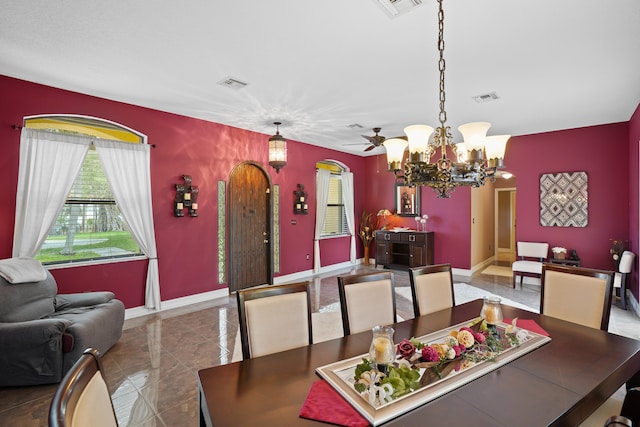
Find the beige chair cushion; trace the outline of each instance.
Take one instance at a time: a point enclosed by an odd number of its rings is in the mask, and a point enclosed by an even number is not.
[[[414,278],[416,297],[421,315],[430,313],[452,307],[452,303],[453,299],[450,272],[445,271],[440,272],[418,275]]]
[[[99,427],[117,427],[117,421],[115,420],[110,396],[108,389],[100,371],[97,371],[88,383],[86,387],[79,398],[74,414],[72,416],[72,426],[82,427],[86,426]]]
[[[536,274],[542,275],[542,262],[522,260],[518,261],[514,261],[512,264],[512,270],[515,272],[522,272]]]
[[[393,312],[393,292],[391,280],[378,280],[380,281],[363,282],[351,284],[345,286],[345,296],[347,303],[347,309],[350,331],[352,334],[369,330],[377,325],[387,325],[395,323]]]
[[[575,274],[570,274],[547,270],[545,274],[543,312],[546,315],[598,329],[601,327],[607,280]]]
[[[523,257],[537,258],[541,258],[546,259],[548,255],[549,243],[527,242],[517,242],[517,248],[518,256]]]
[[[308,332],[307,297],[306,292],[298,292],[246,301],[245,305],[249,343],[252,357],[256,357],[277,352],[308,345],[309,341]]]

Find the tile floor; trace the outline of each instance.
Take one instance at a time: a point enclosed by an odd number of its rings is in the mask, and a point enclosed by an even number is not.
[[[231,362],[238,328],[235,296],[225,298],[128,320],[121,339],[103,358],[106,374],[120,427],[152,426],[157,427],[198,426],[197,370]],[[30,387],[0,388],[0,426],[46,426],[48,409],[56,385]],[[454,276],[454,281],[466,283],[532,307],[539,307],[539,287],[525,284],[523,288],[511,289],[511,278],[485,275],[477,272],[471,278]],[[344,271],[321,277],[312,288],[313,311],[330,311],[339,310],[336,275],[348,272]],[[640,320],[630,312],[613,307],[610,331],[640,340]],[[397,302],[398,315],[406,319],[413,317],[411,301],[398,297]],[[395,271],[396,286],[409,286],[408,272]]]

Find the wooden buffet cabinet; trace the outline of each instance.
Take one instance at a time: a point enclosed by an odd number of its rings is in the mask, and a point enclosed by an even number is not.
[[[434,232],[430,231],[426,232],[410,231],[395,231],[379,230],[375,232],[376,252],[375,259],[376,265],[381,265],[388,268],[403,269],[427,265],[432,265],[434,262]]]

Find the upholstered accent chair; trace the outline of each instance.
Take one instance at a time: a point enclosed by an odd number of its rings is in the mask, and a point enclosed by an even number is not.
[[[410,276],[410,283],[413,300],[414,316],[416,317],[455,306],[455,300],[452,273],[451,264],[438,264],[412,268],[409,270]]]
[[[268,285],[240,290],[236,292],[239,314],[240,334],[243,358],[247,359],[274,353],[308,345],[313,343],[309,282],[296,283],[279,285]]]
[[[548,264],[543,264],[540,313],[546,315],[606,331],[608,329],[612,300],[613,280],[614,272],[587,268]]]
[[[338,286],[344,335],[366,331],[378,325],[388,325],[396,322],[396,309],[394,277],[392,271],[380,272],[338,276]]]
[[[522,287],[524,275],[525,276],[541,277],[542,271],[542,264],[548,257],[549,243],[527,242],[517,242],[517,253],[519,260],[513,262],[512,265],[513,276],[512,283],[514,290],[516,286],[516,276],[520,276],[520,284]]]
[[[124,304],[111,292],[90,292],[67,294],[58,294],[57,284],[50,272],[37,263],[37,267],[42,271],[35,276],[16,279],[19,274],[9,277],[0,276],[0,350],[0,386],[22,386],[58,383],[80,358],[84,350],[91,347],[96,349],[103,355],[121,338],[125,312]]]
[[[98,351],[94,349],[86,349],[78,360],[68,372],[58,387],[51,402],[49,413],[49,427],[118,427],[117,420],[113,404],[103,373],[104,372]]]

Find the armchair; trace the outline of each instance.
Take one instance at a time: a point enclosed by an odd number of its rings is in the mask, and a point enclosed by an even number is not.
[[[44,280],[16,283],[12,283],[0,276],[0,369],[0,386],[19,386],[58,383],[80,357],[85,349],[91,347],[96,348],[102,354],[106,353],[120,338],[124,321],[124,304],[116,299],[112,292],[92,292],[62,295],[57,294],[57,285],[52,275],[43,269]]]

